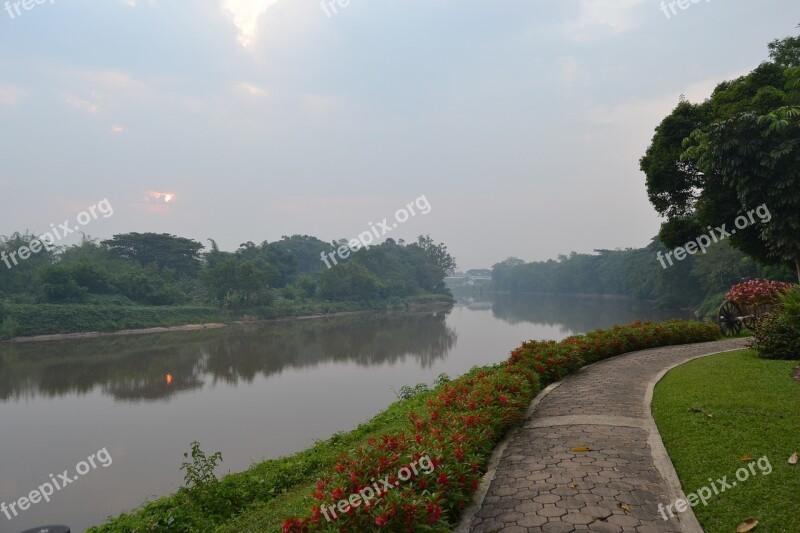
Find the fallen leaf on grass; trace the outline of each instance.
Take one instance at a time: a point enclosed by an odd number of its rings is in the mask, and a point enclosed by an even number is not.
[[[577,446],[579,447],[574,447],[570,450],[573,452],[579,453],[580,452],[588,452],[593,451],[592,449],[586,446]]]
[[[746,454],[742,456],[740,460],[743,461],[751,461],[753,458],[748,454]]]
[[[630,505],[623,503],[618,503],[618,507],[622,509],[627,513],[631,513],[632,511],[632,507],[631,509]]]
[[[754,519],[748,519],[737,527],[737,533],[745,533],[750,531],[754,529],[759,524],[758,520]]]
[[[800,458],[797,452],[794,452],[790,457],[788,461],[790,465],[791,464],[793,465],[797,464]]]

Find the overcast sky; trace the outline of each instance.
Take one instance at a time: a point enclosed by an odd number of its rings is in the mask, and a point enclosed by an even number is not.
[[[645,246],[658,231],[659,219],[648,202],[638,163],[658,122],[673,108],[682,92],[693,101],[707,97],[717,82],[744,74],[767,58],[767,42],[799,32],[800,4],[797,0],[703,0],[667,17],[656,0],[351,0],[347,6],[324,7],[315,0],[49,0],[37,5],[5,3],[0,22],[0,235],[26,229],[40,233],[107,198],[115,214],[87,223],[82,231],[101,238],[128,231],[167,232],[204,241],[214,237],[223,249],[300,233],[325,239],[352,238],[386,217],[391,225],[396,211],[424,194],[432,209],[399,225],[387,236],[410,239],[423,232],[446,243],[462,269],[487,267],[511,255],[534,261],[574,251]]]

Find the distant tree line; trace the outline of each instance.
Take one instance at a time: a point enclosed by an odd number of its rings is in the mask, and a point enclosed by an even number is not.
[[[594,254],[580,254],[573,252],[569,256],[562,255],[556,260],[525,263],[522,259],[510,258],[493,266],[492,277],[497,291],[551,294],[592,294],[617,295],[656,302],[663,307],[698,307],[705,301],[719,301],[730,286],[743,280],[759,277],[789,281],[793,279],[792,269],[782,265],[763,266],[723,241],[710,247],[706,255],[692,255],[664,270],[655,255],[668,250],[655,238],[646,248],[618,250],[596,250]]]
[[[455,269],[455,262],[445,245],[435,243],[427,234],[410,244],[389,239],[381,244],[355,251],[348,259],[328,270],[320,259],[320,254],[340,245],[304,235],[286,236],[275,242],[243,243],[233,252],[220,251],[215,241],[209,239],[208,250],[199,241],[162,233],[124,233],[102,241],[85,238],[78,244],[39,252],[9,268],[0,263],[0,299],[13,303],[87,303],[156,305],[203,304],[213,303],[222,308],[237,309],[269,306],[277,299],[290,300],[370,301],[446,292],[443,279]],[[9,253],[29,244],[37,236],[19,232],[0,238],[0,250]]]
[[[701,314],[709,314],[730,286],[746,279],[761,277],[784,281],[800,280],[800,35],[772,41],[768,46],[770,58],[745,76],[718,84],[710,98],[701,103],[691,103],[682,97],[673,111],[657,126],[651,143],[639,164],[645,175],[649,201],[664,219],[658,238],[644,249],[596,250],[595,254],[572,254],[553,261],[526,263],[513,257],[494,266],[492,276],[497,289],[511,292],[616,294],[658,302],[666,306],[698,307]],[[690,255],[666,269],[656,261],[656,255],[684,245],[716,228],[726,227],[731,228],[728,240],[710,245],[707,254]],[[733,221],[759,206],[765,206],[770,214],[769,222],[732,229]]]

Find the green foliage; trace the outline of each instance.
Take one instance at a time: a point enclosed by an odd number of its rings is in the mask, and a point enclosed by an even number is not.
[[[212,239],[208,253],[199,256],[202,245],[196,241],[167,234],[127,233],[102,242],[86,237],[77,245],[44,250],[14,264],[11,255],[38,237],[28,232],[0,238],[0,252],[5,254],[12,268],[0,268],[0,299],[16,304],[83,304],[99,306],[93,312],[79,307],[76,315],[43,306],[38,314],[27,308],[17,309],[24,315],[6,323],[3,335],[25,335],[171,325],[177,316],[188,316],[180,309],[164,311],[121,310],[119,306],[179,306],[200,307],[213,303],[223,310],[213,314],[218,317],[228,311],[245,318],[266,318],[403,306],[408,302],[431,295],[441,301],[451,297],[443,284],[444,270],[452,261],[443,244],[434,244],[430,237],[421,237],[419,243],[401,245],[390,239],[380,245],[358,250],[331,272],[320,259],[320,253],[330,251],[331,245],[313,237],[296,235],[271,243],[244,243],[234,252],[222,252]],[[45,316],[59,322],[46,323]]]
[[[0,340],[6,340],[14,338],[19,330],[19,325],[16,320],[9,316],[0,317]],[[0,316],[3,314],[0,312]]]
[[[780,65],[784,65],[790,67],[800,67],[800,37],[789,37],[780,40],[776,39],[768,45],[771,59],[776,63]]]
[[[415,387],[411,387],[406,385],[402,386],[397,394],[398,398],[402,400],[408,400],[430,391],[430,388],[424,383],[418,383]]]
[[[664,270],[657,259],[657,252],[666,253],[668,249],[654,240],[648,247],[640,249],[614,250],[597,250],[594,255],[573,253],[555,260],[528,263],[512,258],[494,266],[491,274],[498,291],[551,294],[602,294],[626,296],[642,300],[649,300],[668,307],[699,306],[707,297],[727,291],[729,287],[745,278],[761,277],[782,280],[792,280],[792,272],[783,267],[769,267],[760,265],[724,241],[711,245],[705,255],[691,255]]]
[[[269,305],[272,300],[272,295],[269,289],[277,284],[281,275],[277,268],[267,263],[242,259],[237,256],[230,256],[205,269],[201,276],[201,281],[215,301],[224,306],[230,308],[248,307],[262,305]]]
[[[440,373],[434,381],[433,383],[433,387],[436,388],[443,386],[443,385],[452,381],[448,374],[444,373]]]
[[[115,331],[123,329],[133,329],[163,326],[226,321],[230,319],[217,309],[206,307],[172,307],[130,306],[99,304],[7,304],[8,315],[7,320],[13,320],[15,324],[16,335],[23,336],[98,331]]]
[[[218,451],[209,456],[200,448],[200,443],[194,440],[191,444],[191,450],[183,454],[186,460],[181,463],[180,470],[185,471],[184,480],[184,487],[190,490],[202,490],[219,482],[215,474],[215,470],[218,464],[222,462],[222,454]],[[191,461],[188,460],[191,455]]]
[[[765,223],[740,228],[729,238],[732,246],[763,263],[789,265],[800,275],[800,176],[800,99],[800,69],[796,69],[800,55],[800,37],[791,37],[769,44],[772,62],[764,62],[747,75],[718,85],[710,99],[701,104],[692,104],[682,100],[657,128],[651,144],[639,165],[646,175],[648,195],[655,209],[666,218],[659,236],[667,246],[674,247],[704,234],[707,226],[717,227],[725,223],[731,229],[736,217],[763,205],[770,211],[771,219]]]
[[[366,301],[379,298],[381,294],[381,283],[376,276],[359,263],[353,262],[348,262],[326,270],[320,275],[319,286],[319,291],[322,298],[335,301],[350,300],[357,300]]]
[[[144,267],[154,263],[159,271],[170,267],[180,274],[192,276],[198,272],[201,266],[199,252],[204,246],[200,243],[190,239],[178,237],[169,234],[141,233],[131,233],[114,235],[112,239],[101,242],[118,256],[123,259],[135,262]]]
[[[753,336],[751,346],[758,351],[760,357],[768,359],[800,360],[800,288],[796,288],[780,296],[780,305],[778,309],[760,320]]]
[[[10,318],[5,318],[0,324],[0,340],[6,340],[13,339],[16,335],[18,329],[18,323]]]
[[[721,292],[709,296],[699,305],[695,312],[699,318],[704,319],[716,320],[718,311],[725,299],[725,292]]]

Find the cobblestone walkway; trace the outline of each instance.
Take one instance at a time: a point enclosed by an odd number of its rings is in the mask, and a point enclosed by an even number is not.
[[[459,530],[512,533],[521,532],[569,533],[574,531],[651,533],[701,531],[692,515],[663,520],[658,511],[658,503],[667,504],[681,493],[671,465],[665,453],[647,405],[648,390],[663,370],[698,356],[745,347],[745,340],[735,339],[715,342],[651,349],[627,354],[589,366],[564,380],[542,399],[524,425],[511,434],[495,470],[487,473],[488,488],[474,515]],[[572,452],[573,447],[589,447],[589,452]]]

